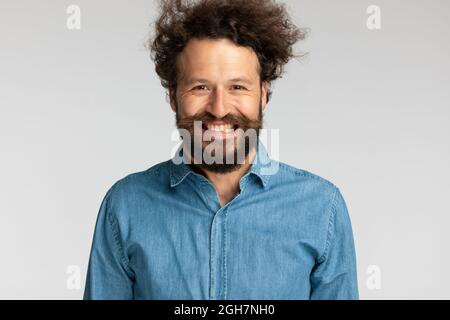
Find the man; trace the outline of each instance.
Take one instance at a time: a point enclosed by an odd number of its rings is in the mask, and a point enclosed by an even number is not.
[[[170,102],[183,143],[172,159],[155,165],[145,171],[131,174],[114,184],[107,193],[99,210],[90,257],[84,299],[358,299],[355,253],[351,223],[342,194],[334,184],[314,174],[271,159],[259,138],[263,115],[270,98],[270,82],[281,76],[283,67],[293,55],[291,46],[303,37],[303,32],[290,22],[284,5],[264,0],[201,0],[194,3],[167,0],[161,2],[161,15],[156,24],[156,35],[151,45],[157,72],[164,87],[169,90]]]

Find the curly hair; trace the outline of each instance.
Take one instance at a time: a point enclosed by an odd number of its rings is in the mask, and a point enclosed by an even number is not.
[[[269,83],[281,77],[284,71],[284,66],[292,58],[301,57],[305,54],[295,54],[292,47],[296,42],[305,38],[306,32],[292,23],[285,5],[277,3],[273,0],[160,0],[160,14],[154,25],[155,36],[148,41],[152,59],[155,63],[155,70],[159,77],[164,88],[176,91],[177,86],[178,74],[176,59],[191,38],[204,39],[218,39],[225,38],[229,39],[239,46],[250,47],[256,54],[259,62],[260,74],[260,83],[265,80]],[[272,91],[268,89],[267,102],[271,99]]]

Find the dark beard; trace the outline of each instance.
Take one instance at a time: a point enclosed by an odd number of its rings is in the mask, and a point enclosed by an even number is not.
[[[177,128],[186,130],[190,133],[191,139],[190,148],[183,146],[183,151],[188,151],[192,160],[190,165],[195,171],[199,172],[200,169],[220,174],[225,174],[233,172],[241,168],[244,162],[243,160],[247,158],[250,153],[256,146],[259,139],[259,135],[263,125],[263,120],[262,103],[260,103],[259,110],[259,115],[257,120],[250,119],[242,115],[238,116],[228,115],[221,119],[219,119],[232,124],[243,131],[244,133],[252,129],[256,131],[256,139],[252,139],[248,136],[242,136],[239,142],[235,137],[233,156],[231,163],[227,163],[227,154],[225,146],[225,140],[223,140],[223,158],[221,162],[205,163],[203,155],[206,147],[204,146],[202,141],[198,142],[193,140],[195,139],[194,132],[194,121],[202,121],[203,124],[217,119],[209,113],[203,113],[181,119],[176,112],[176,124]],[[197,142],[202,144],[202,154],[201,161],[198,161],[194,156],[194,150]],[[214,140],[208,143],[208,146],[215,142]],[[210,154],[214,157],[214,151]],[[197,162],[193,162],[195,158]]]

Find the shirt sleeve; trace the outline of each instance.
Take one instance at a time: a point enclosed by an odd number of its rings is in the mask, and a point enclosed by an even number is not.
[[[323,255],[318,259],[316,264],[311,273],[311,289],[310,300],[355,300],[359,299],[357,276],[356,258],[354,242],[351,223],[346,204],[339,189],[336,188],[334,199],[332,203],[328,228],[327,239]]]
[[[97,217],[91,249],[83,299],[86,300],[129,300],[133,299],[133,288],[134,276],[132,271],[128,265],[128,260],[124,254],[123,245],[120,234],[120,229],[111,204],[111,188],[107,193],[102,202]]]

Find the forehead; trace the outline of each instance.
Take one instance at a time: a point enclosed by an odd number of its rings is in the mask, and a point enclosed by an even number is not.
[[[193,77],[212,78],[219,78],[223,77],[230,78],[238,78],[243,77],[255,80],[259,77],[259,64],[257,56],[253,50],[248,47],[238,46],[229,39],[191,39],[177,58],[177,64],[183,80]]]

